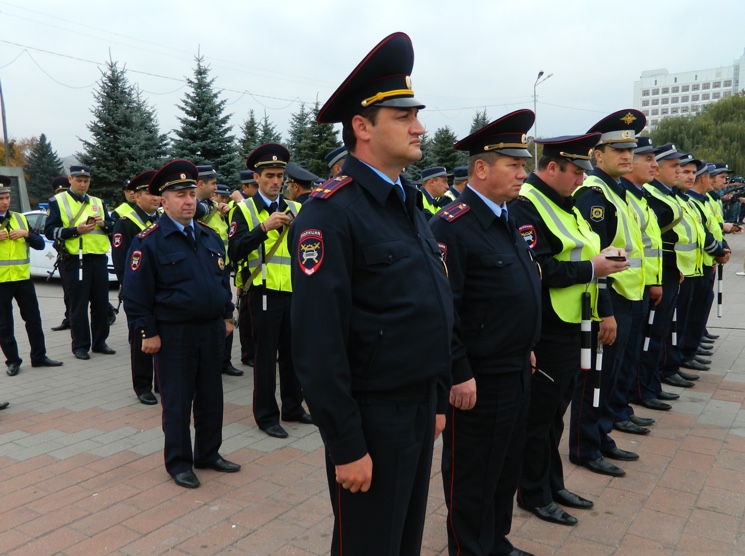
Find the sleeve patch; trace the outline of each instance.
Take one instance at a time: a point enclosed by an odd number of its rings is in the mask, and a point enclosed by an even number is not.
[[[131,271],[136,271],[140,268],[141,264],[142,256],[142,251],[137,250],[132,253],[130,264]]]
[[[531,224],[527,224],[519,227],[518,230],[527,244],[530,249],[534,249],[537,243],[537,235],[535,227]]]
[[[443,262],[446,262],[447,259],[448,245],[442,242],[437,242],[441,253]]]
[[[116,248],[120,247],[122,243],[122,234],[120,233],[115,233],[113,237],[113,247]]]
[[[317,272],[321,265],[324,257],[324,245],[322,231],[315,229],[308,229],[299,234],[297,254],[299,266],[307,276],[311,276]]]
[[[233,221],[232,221],[230,225],[229,232],[229,237],[233,237],[236,231],[237,227],[237,222]]]
[[[600,206],[591,206],[590,216],[591,220],[596,222],[600,222],[604,220],[604,215],[605,211],[604,207]]]

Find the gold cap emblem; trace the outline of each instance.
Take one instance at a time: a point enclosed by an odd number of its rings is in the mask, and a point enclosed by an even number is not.
[[[181,175],[180,173],[180,179],[185,180],[187,178],[186,174],[182,173]]]
[[[637,119],[633,114],[629,112],[624,116],[621,119],[622,123],[623,122],[627,125],[629,125]]]

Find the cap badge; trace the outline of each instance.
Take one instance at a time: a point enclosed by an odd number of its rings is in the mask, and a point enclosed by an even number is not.
[[[621,121],[625,123],[627,125],[629,125],[637,119],[633,114],[629,112],[625,116],[621,118]]]
[[[621,138],[624,139],[630,139],[633,137],[632,130],[623,130],[621,133]]]
[[[276,155],[273,155],[272,158],[273,161],[277,161],[278,159]]]
[[[186,174],[182,173],[181,175],[180,173],[180,179],[185,180],[187,178]]]

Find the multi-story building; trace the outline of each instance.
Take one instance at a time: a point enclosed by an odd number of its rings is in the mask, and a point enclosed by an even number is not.
[[[659,69],[643,71],[639,80],[634,83],[633,107],[642,111],[647,116],[648,126],[653,127],[666,117],[680,115],[694,115],[709,103],[731,96],[745,87],[745,53],[730,66],[686,72],[671,73],[666,69]]]

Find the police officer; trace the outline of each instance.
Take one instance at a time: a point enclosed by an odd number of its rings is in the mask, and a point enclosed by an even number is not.
[[[63,319],[59,326],[51,327],[51,331],[60,331],[70,329],[69,316],[69,299],[67,291],[65,288],[65,281],[63,278],[61,281],[63,289],[63,299],[65,307],[65,311]],[[61,278],[63,271],[62,260],[67,254],[63,244],[59,241],[55,241],[53,246],[57,254],[57,258],[55,262],[55,268],[58,272]],[[52,180],[51,185],[54,195],[55,195],[68,189],[69,183],[67,176],[58,176]],[[50,197],[49,199],[50,203],[54,197]]]
[[[315,181],[319,179],[316,175],[308,171],[292,162],[288,162],[285,173],[287,178],[286,183],[286,189],[288,198],[301,204],[305,203],[309,197]]]
[[[601,133],[591,133],[584,135],[535,140],[544,147],[535,172],[528,176],[517,201],[510,203],[509,209],[523,238],[531,249],[541,267],[542,303],[541,336],[535,350],[537,372],[532,375],[525,450],[517,499],[518,505],[546,521],[572,526],[578,521],[556,504],[583,509],[592,507],[593,503],[565,489],[559,446],[564,427],[564,415],[569,405],[580,366],[581,326],[583,295],[588,292],[590,309],[596,320],[605,313],[597,305],[597,279],[628,268],[628,262],[608,259],[600,250],[600,240],[574,206],[573,191],[582,184],[585,171],[591,171],[590,155]]]
[[[257,424],[267,435],[278,438],[285,438],[289,435],[280,424],[280,415],[283,421],[313,424],[302,405],[302,392],[294,370],[291,350],[290,307],[292,292],[289,251],[287,245],[288,228],[301,205],[279,195],[290,154],[286,148],[276,143],[266,143],[249,154],[245,165],[254,170],[254,177],[260,186],[257,194],[239,203],[232,212],[230,228],[229,251],[231,259],[237,263],[244,287],[249,287],[250,315],[256,350],[254,373],[253,413]],[[279,363],[281,411],[276,402],[276,385],[277,363]]]
[[[346,146],[341,146],[334,149],[325,156],[324,160],[329,167],[330,177],[334,177],[340,173],[346,158],[348,154]]]
[[[644,127],[647,119],[639,110],[628,109],[613,113],[594,125],[587,133],[600,132],[602,136],[593,151],[596,167],[574,195],[577,208],[600,238],[602,250],[608,247],[625,251],[630,268],[607,278],[607,288],[599,294],[610,300],[610,313],[593,326],[593,349],[597,349],[597,343],[603,344],[602,377],[599,407],[593,407],[595,373],[584,373],[577,382],[572,400],[570,438],[570,460],[596,473],[620,477],[626,474],[622,469],[608,462],[606,458],[627,461],[639,459],[636,453],[618,448],[609,434],[614,421],[613,412],[608,404],[608,393],[633,370],[622,368],[623,355],[630,333],[633,304],[642,302],[644,290],[643,247],[640,229],[625,199],[625,192],[618,179],[632,170],[633,149],[637,146],[635,137]]]
[[[13,311],[12,302],[14,298],[17,302],[21,316],[24,321],[31,349],[30,355],[32,367],[57,367],[64,363],[47,358],[41,318],[34,285],[30,278],[30,263],[29,248],[40,250],[45,246],[43,237],[31,230],[24,215],[10,210],[11,194],[11,178],[0,174],[0,346],[6,358],[7,374],[12,377],[18,374],[22,363],[14,335]]]
[[[127,191],[132,192],[135,203],[135,207],[133,211],[122,216],[114,226],[112,241],[112,260],[119,284],[123,284],[125,269],[129,260],[127,255],[132,242],[136,236],[158,220],[159,216],[160,196],[149,193],[149,185],[156,172],[155,170],[146,170],[128,181]],[[130,324],[128,338],[130,345],[131,368],[133,388],[138,399],[143,405],[157,405],[157,400],[152,392],[153,386],[153,356],[142,352],[142,337]]]
[[[444,208],[429,222],[448,268],[456,318],[452,346],[452,380],[446,426],[443,436],[442,474],[448,513],[449,554],[525,555],[507,540],[511,525],[513,498],[517,489],[526,431],[525,425],[530,393],[531,351],[540,334],[540,282],[538,268],[528,247],[509,218],[506,203],[516,198],[526,176],[524,170],[525,160],[531,158],[524,137],[536,118],[531,110],[519,110],[500,118],[455,144],[454,149],[469,152],[469,184],[457,201]]]
[[[136,206],[136,202],[133,191],[128,186],[130,180],[125,180],[122,185],[122,189],[125,199],[125,201],[115,208],[111,213],[111,217],[114,222],[125,216],[134,212]]]
[[[161,196],[165,216],[137,236],[132,243],[124,276],[122,292],[126,314],[135,334],[142,336],[142,352],[154,355],[163,409],[164,451],[166,469],[180,487],[197,488],[200,483],[192,468],[208,468],[223,472],[236,472],[241,467],[222,458],[218,452],[222,441],[223,397],[221,374],[214,362],[222,359],[225,337],[233,328],[231,295],[228,278],[224,271],[226,254],[222,240],[207,226],[195,220],[197,169],[190,161],[177,160],[164,165],[151,180],[148,189],[151,195]],[[191,443],[190,423],[192,408],[195,431],[194,450]]]
[[[106,343],[109,333],[109,317],[107,253],[110,247],[108,235],[113,227],[113,222],[109,217],[102,200],[87,194],[91,180],[90,170],[83,166],[70,166],[69,186],[68,191],[57,193],[50,203],[49,214],[45,226],[45,236],[50,240],[63,242],[68,256],[61,264],[61,273],[70,302],[71,313],[70,318],[72,342],[72,351],[76,358],[84,360],[90,359],[89,351],[108,355],[116,353]],[[89,328],[88,311],[89,303],[91,316]]]
[[[292,325],[295,330],[307,330],[310,322],[321,324],[313,334],[296,334],[293,339],[293,355],[303,391],[325,444],[329,491],[335,519],[330,554],[353,554],[357,556],[411,555],[420,553],[426,509],[434,438],[442,430],[447,399],[452,321],[452,300],[440,252],[423,215],[416,208],[416,191],[400,174],[405,166],[422,158],[418,140],[425,132],[416,115],[423,106],[414,96],[409,76],[413,65],[413,49],[408,35],[395,32],[376,46],[344,81],[319,112],[318,123],[342,123],[344,143],[349,152],[340,174],[315,190],[290,229],[293,271]]]
[[[433,167],[422,170],[421,175],[422,186],[419,188],[420,194],[421,209],[429,221],[441,208],[441,200],[448,189],[448,178],[452,177],[452,174],[448,174],[445,167]],[[446,198],[446,202],[451,202]]]
[[[228,252],[228,214],[230,210],[229,199],[221,194],[216,196],[218,189],[217,179],[218,175],[211,165],[197,165],[199,173],[196,190],[197,199],[201,208],[197,218],[217,232],[223,242],[226,253]],[[226,336],[221,367],[222,373],[231,376],[243,376],[243,371],[234,367],[231,362],[233,339],[233,332]],[[225,266],[225,273],[230,277],[230,260],[226,255]],[[228,187],[223,186],[223,193]]]
[[[442,201],[446,203],[457,199],[463,191],[467,184],[468,176],[468,166],[459,166],[453,169],[453,185],[449,187],[448,192],[447,190],[443,196],[450,200],[443,199]]]

